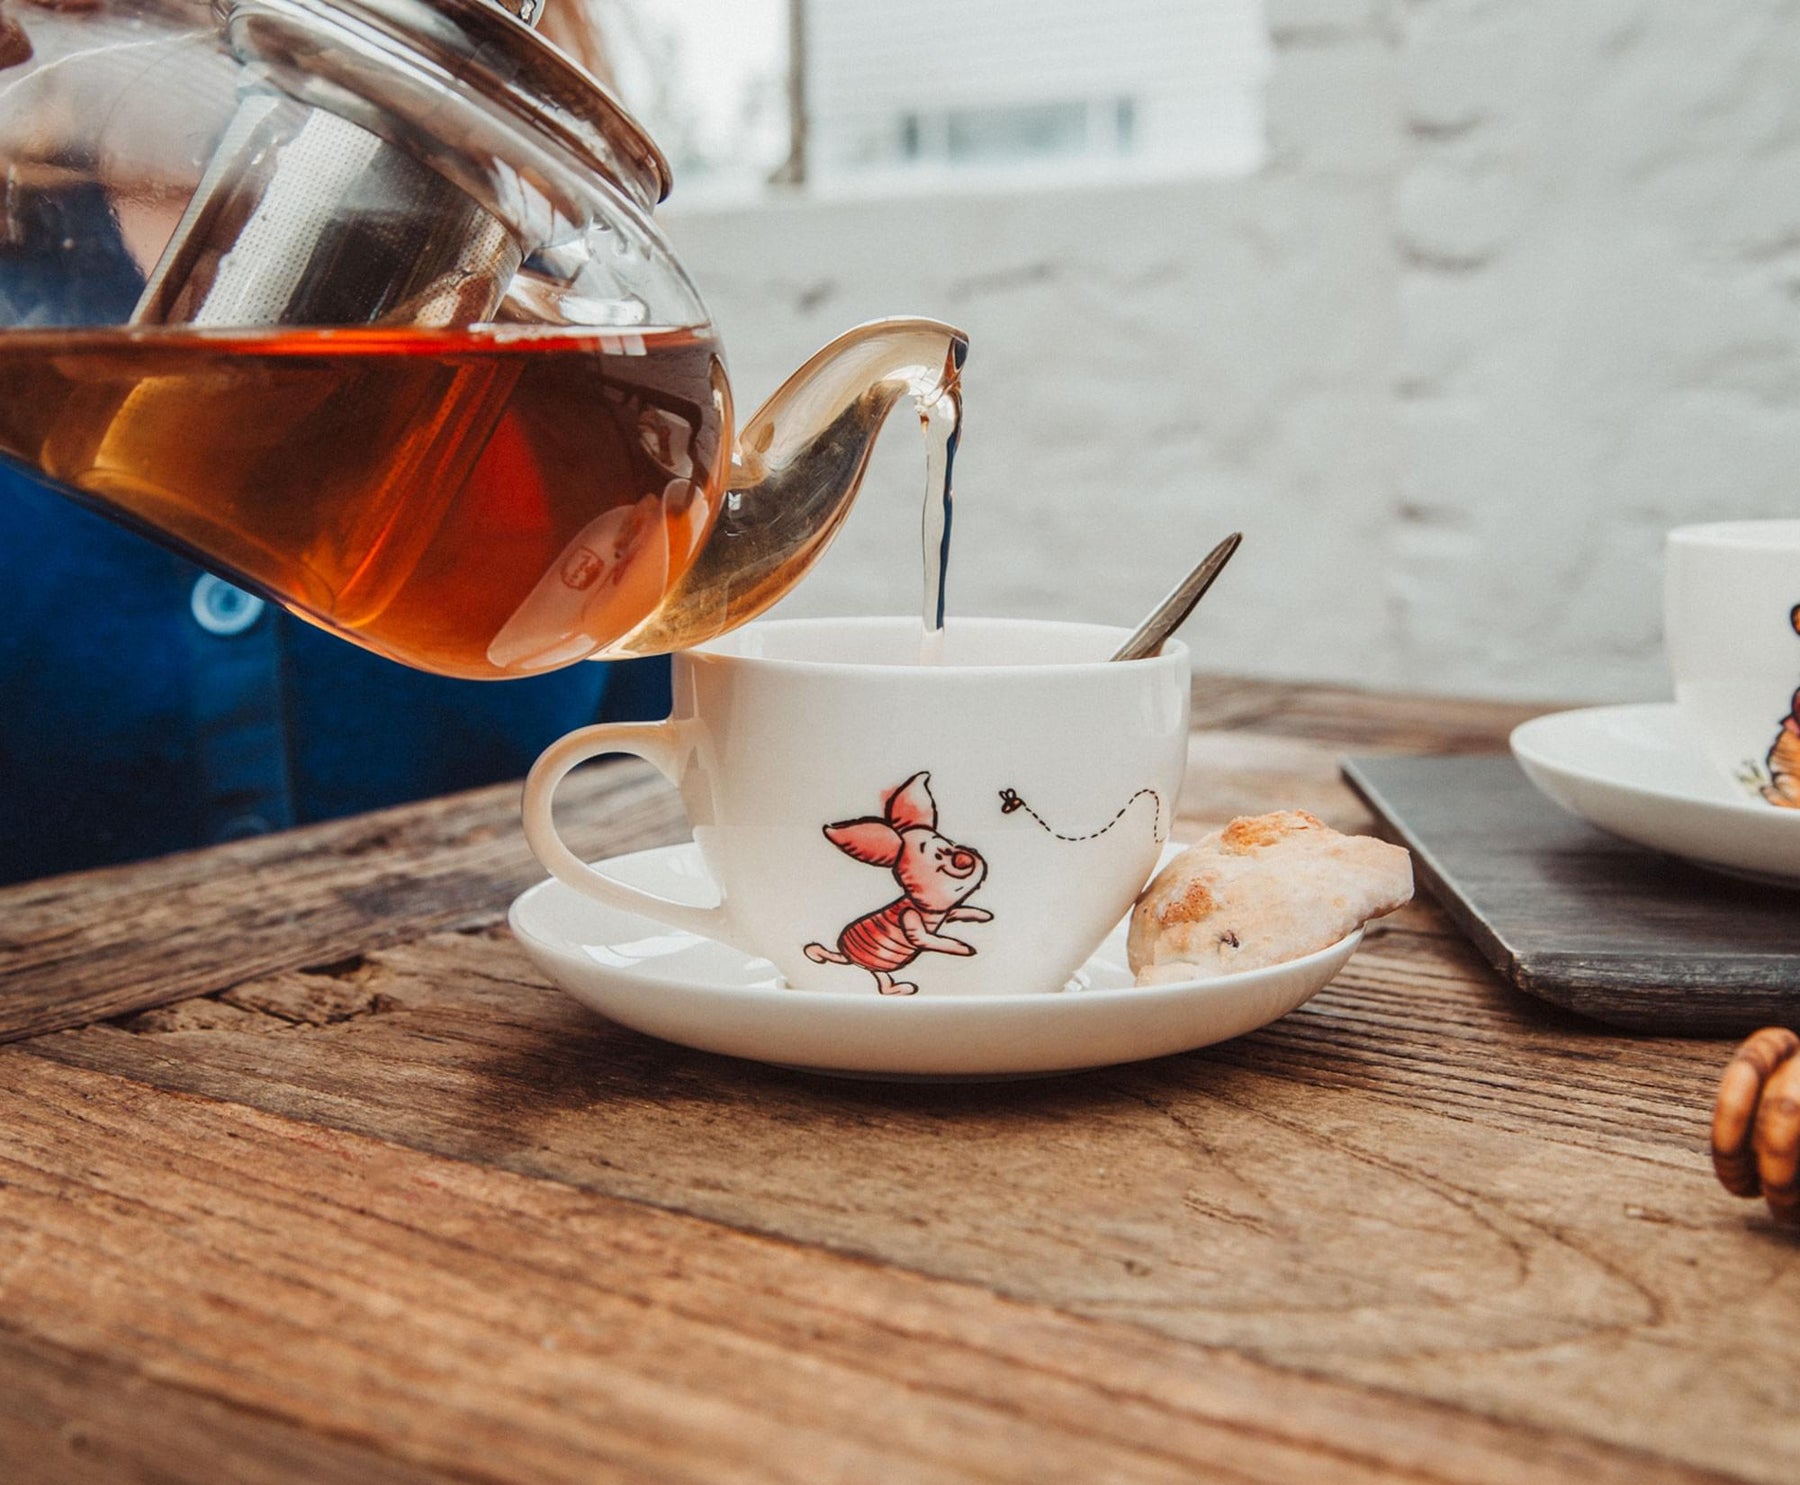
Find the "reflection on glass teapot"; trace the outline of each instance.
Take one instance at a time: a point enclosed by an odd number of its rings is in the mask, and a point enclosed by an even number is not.
[[[947,484],[966,338],[946,324],[912,318],[863,325],[818,352],[734,435],[731,393],[705,306],[649,214],[669,189],[668,166],[646,134],[600,86],[528,27],[538,0],[517,0],[523,19],[487,0],[216,0],[83,0],[79,6],[0,0],[0,454],[44,474],[69,493],[380,654],[442,674],[489,679],[537,673],[585,658],[665,652],[698,643],[762,613],[811,567],[842,523],[886,414],[910,394],[936,437],[933,472]],[[130,282],[118,308],[79,290],[100,263],[124,263]]]

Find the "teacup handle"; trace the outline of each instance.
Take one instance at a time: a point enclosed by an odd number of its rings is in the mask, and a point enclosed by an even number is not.
[[[671,718],[660,722],[598,724],[574,731],[556,741],[540,755],[527,776],[523,800],[523,825],[528,844],[538,859],[558,880],[603,904],[742,948],[742,943],[722,897],[718,905],[703,907],[674,901],[628,885],[593,868],[574,854],[558,834],[553,817],[554,792],[574,766],[607,752],[624,752],[644,759],[674,783],[684,749],[683,727]]]

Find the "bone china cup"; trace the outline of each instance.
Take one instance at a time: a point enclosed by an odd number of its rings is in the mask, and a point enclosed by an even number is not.
[[[1186,761],[1190,679],[1188,651],[1175,641],[1149,660],[1109,662],[1128,632],[1110,627],[1018,620],[953,620],[945,631],[942,664],[919,665],[921,633],[917,619],[837,619],[761,622],[674,658],[674,714],[662,723],[597,725],[566,736],[543,753],[526,783],[523,821],[532,850],[557,878],[598,901],[769,959],[796,989],[857,994],[1001,994],[1059,990],[1133,904],[1166,841]],[[708,908],[679,903],[632,888],[577,859],[555,832],[551,799],[560,780],[580,761],[613,751],[641,755],[677,784],[719,901]]]
[[[1800,807],[1800,695],[1800,520],[1761,520],[1680,527],[1667,534],[1665,574],[1665,635],[1678,711],[1690,738],[1742,797]]]

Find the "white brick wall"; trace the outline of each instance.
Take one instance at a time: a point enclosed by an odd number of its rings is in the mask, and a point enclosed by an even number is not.
[[[1227,669],[1493,694],[1620,697],[1666,693],[1657,640],[1660,531],[1683,520],[1800,512],[1800,0],[1271,0],[1270,165],[1244,181],[860,202],[798,202],[729,213],[668,213],[671,229],[724,331],[740,400],[750,405],[838,328],[881,313],[932,313],[963,325],[973,336],[950,602],[955,610],[1134,620],[1218,534],[1241,526],[1247,546],[1189,631],[1203,663]],[[844,537],[789,607],[810,612],[908,610],[916,604],[919,449],[908,419],[896,418]]]

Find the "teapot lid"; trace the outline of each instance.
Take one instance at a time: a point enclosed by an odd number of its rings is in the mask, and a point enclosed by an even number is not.
[[[233,50],[245,60],[268,64],[277,75],[303,74],[315,81],[326,77],[366,99],[378,91],[384,106],[405,112],[416,131],[439,133],[441,145],[491,147],[487,129],[471,126],[473,113],[508,116],[536,143],[548,145],[618,183],[646,212],[668,195],[672,181],[669,163],[649,135],[606,88],[529,27],[545,0],[287,0],[212,0]]]

